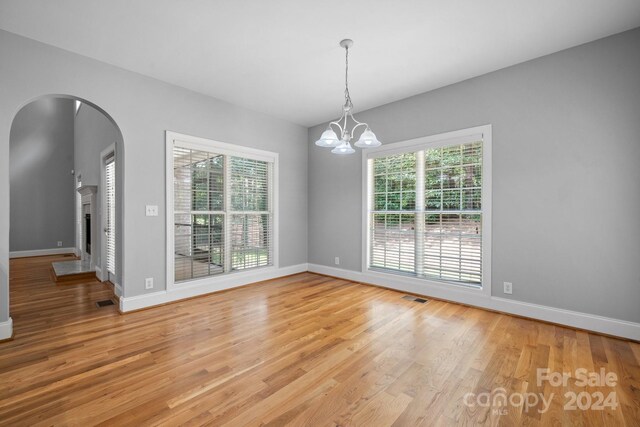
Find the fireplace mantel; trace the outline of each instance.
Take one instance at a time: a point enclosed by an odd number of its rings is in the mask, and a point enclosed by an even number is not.
[[[79,254],[82,260],[89,260],[91,268],[95,268],[99,260],[95,250],[88,251],[87,243],[91,242],[94,247],[97,240],[97,224],[99,219],[96,213],[96,201],[98,186],[94,185],[86,185],[76,188],[81,197],[81,209],[79,213],[82,218],[78,218],[80,229],[80,241]],[[87,221],[85,215],[89,214],[89,229],[87,229]]]
[[[78,187],[77,190],[82,196],[88,196],[96,194],[97,192],[98,187],[94,185],[83,185],[85,186]]]

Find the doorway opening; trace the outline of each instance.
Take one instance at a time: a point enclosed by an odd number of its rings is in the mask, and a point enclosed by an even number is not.
[[[76,282],[92,277],[93,283],[110,281],[117,296],[122,296],[122,234],[121,230],[123,206],[123,139],[121,131],[112,118],[100,107],[82,98],[66,95],[45,95],[26,103],[14,117],[10,137],[10,258],[41,256],[51,257],[51,267],[54,279],[71,279]]]

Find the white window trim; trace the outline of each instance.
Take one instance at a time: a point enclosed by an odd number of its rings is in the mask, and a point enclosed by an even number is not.
[[[166,130],[166,232],[167,240],[166,255],[167,275],[166,280],[167,290],[185,289],[214,283],[222,277],[232,276],[240,280],[244,277],[255,277],[257,271],[262,272],[267,275],[279,269],[279,180],[278,153],[202,138]],[[272,187],[273,219],[273,265],[242,271],[233,271],[175,283],[174,230],[173,149],[175,140],[180,141],[181,147],[213,152],[225,155],[236,156],[273,163],[273,183]]]
[[[99,189],[101,204],[100,216],[99,220],[98,233],[100,233],[101,242],[100,255],[100,269],[99,280],[104,281],[114,279],[111,281],[115,282],[115,277],[111,278],[110,279],[107,267],[107,240],[104,231],[106,224],[108,214],[107,209],[106,180],[105,161],[111,155],[115,156],[115,160],[117,163],[116,150],[116,144],[115,142],[100,153],[100,185]],[[118,243],[116,240],[116,262],[117,262],[117,249]],[[116,222],[116,231],[118,226],[117,221]],[[116,177],[116,188],[117,186],[117,175]],[[116,206],[116,217],[117,215],[117,204]],[[116,270],[118,270],[118,265],[116,264]]]
[[[491,213],[492,209],[492,125],[484,125],[471,128],[418,138],[367,149],[362,151],[362,259],[361,272],[369,276],[385,279],[393,279],[417,286],[440,287],[454,288],[459,291],[476,295],[482,295],[490,297],[491,293],[492,217]],[[413,149],[424,148],[433,148],[460,143],[465,140],[471,140],[480,135],[482,136],[483,144],[482,211],[482,228],[483,232],[482,247],[482,281],[479,287],[452,282],[431,280],[400,275],[391,272],[387,273],[379,270],[368,269],[369,254],[369,220],[368,203],[369,199],[368,166],[368,160],[378,157],[382,157],[409,151]]]

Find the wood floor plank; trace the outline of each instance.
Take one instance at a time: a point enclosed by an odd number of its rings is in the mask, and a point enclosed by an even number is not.
[[[511,425],[640,425],[640,344],[436,300],[423,304],[402,299],[402,293],[309,273],[286,277],[120,316],[115,306],[96,308],[95,301],[114,298],[111,286],[92,279],[60,286],[51,280],[50,263],[73,258],[61,255],[10,260],[11,308],[16,339],[0,344],[0,426],[97,425],[326,426]],[[598,393],[614,392],[619,406],[602,410],[565,410],[565,393]],[[492,400],[500,389],[508,396],[530,393],[548,398],[549,406],[545,412],[541,402],[529,407],[522,403],[500,407],[479,405],[477,397],[486,392]],[[579,386],[576,370],[615,372],[619,379],[615,387]],[[567,385],[538,384],[540,367],[568,375]]]

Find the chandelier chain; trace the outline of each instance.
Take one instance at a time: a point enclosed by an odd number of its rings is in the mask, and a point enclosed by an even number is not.
[[[350,96],[348,85],[348,81],[349,59],[349,50],[348,46],[346,47],[345,48],[345,81],[345,106],[350,107],[354,106],[353,105]]]

